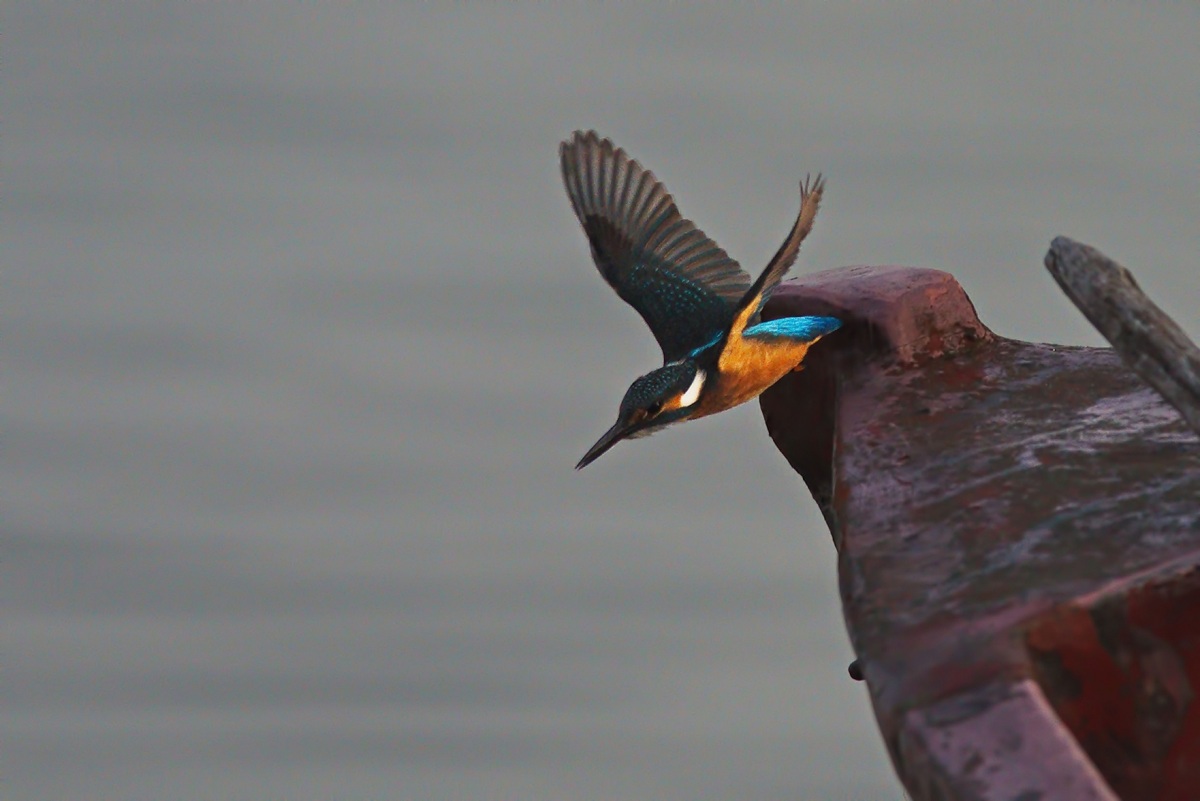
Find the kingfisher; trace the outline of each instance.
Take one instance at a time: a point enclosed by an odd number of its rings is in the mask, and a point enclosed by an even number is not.
[[[806,316],[760,321],[762,307],[796,259],[801,244],[812,228],[825,186],[821,175],[800,184],[800,212],[787,238],[754,283],[740,265],[690,221],[682,217],[671,195],[652,173],[595,131],[578,131],[560,146],[561,167],[567,194],[590,243],[592,257],[604,280],[643,318],[662,349],[664,365],[636,379],[622,398],[616,423],[587,451],[575,469],[586,467],[621,440],[649,435],[671,424],[715,414],[755,398],[789,372],[799,369],[811,345],[842,325],[834,317]]]

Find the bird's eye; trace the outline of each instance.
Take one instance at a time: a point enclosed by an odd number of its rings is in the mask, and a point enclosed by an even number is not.
[[[662,409],[662,405],[659,401],[646,407],[645,411],[648,417],[652,417],[657,415]]]

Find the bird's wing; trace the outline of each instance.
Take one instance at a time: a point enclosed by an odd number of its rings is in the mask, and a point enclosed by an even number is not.
[[[728,328],[737,304],[750,286],[750,278],[738,264],[691,222],[682,217],[666,188],[621,149],[592,132],[578,132],[560,147],[561,165],[567,193],[588,237],[595,263],[604,278],[644,319],[662,348],[665,362],[672,362],[711,342]]]
[[[763,272],[738,303],[732,328],[739,332],[759,321],[761,309],[783,277],[795,262],[802,242],[811,231],[823,194],[824,182],[820,173],[812,183],[807,177],[801,185],[801,207],[795,223],[787,238]]]

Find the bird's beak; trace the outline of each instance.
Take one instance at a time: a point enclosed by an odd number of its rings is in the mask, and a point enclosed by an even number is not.
[[[591,463],[631,432],[631,425],[619,419],[588,451],[576,466],[577,470],[584,468]]]

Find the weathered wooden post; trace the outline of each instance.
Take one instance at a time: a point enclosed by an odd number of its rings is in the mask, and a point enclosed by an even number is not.
[[[1047,257],[1047,267],[1118,350],[1033,344],[997,337],[981,323],[960,285],[947,273],[923,269],[851,267],[811,275],[780,288],[765,315],[833,314],[847,324],[811,352],[804,371],[788,377],[761,397],[770,436],[816,497],[835,539],[845,618],[893,764],[914,799],[1200,799],[1200,409],[1200,351],[1137,288],[1127,273],[1091,249],[1059,237]]]

